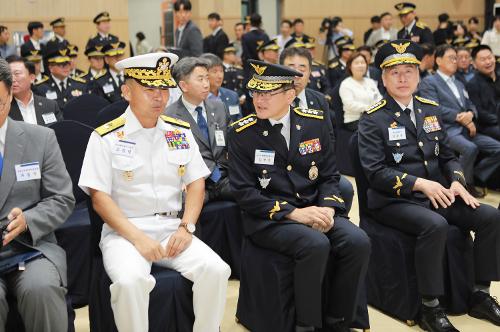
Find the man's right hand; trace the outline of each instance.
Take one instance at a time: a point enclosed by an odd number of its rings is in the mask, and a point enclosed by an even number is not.
[[[303,208],[297,208],[287,215],[286,218],[297,222],[305,224],[321,231],[326,230],[330,230],[333,224],[332,212],[326,208],[314,206]]]
[[[428,197],[435,209],[438,209],[439,207],[446,208],[452,205],[455,201],[455,197],[452,191],[443,187],[440,183],[422,178],[417,178],[413,188],[414,191],[419,191],[423,193]]]
[[[470,122],[466,127],[469,131],[469,135],[470,137],[474,137],[476,134],[476,127],[474,123],[475,122]]]
[[[144,234],[137,239],[134,243],[134,245],[141,255],[148,261],[153,262],[163,259],[167,254],[166,250],[161,244],[161,243],[155,240]]]

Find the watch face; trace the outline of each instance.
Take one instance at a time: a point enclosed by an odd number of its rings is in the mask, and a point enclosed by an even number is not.
[[[187,229],[189,233],[194,233],[196,229],[195,225],[191,223],[187,223],[186,226]]]

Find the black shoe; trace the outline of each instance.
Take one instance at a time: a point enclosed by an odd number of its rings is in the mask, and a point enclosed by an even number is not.
[[[471,303],[469,311],[469,315],[476,318],[480,319],[484,319],[489,321],[494,324],[500,326],[500,306],[497,299],[486,293],[478,291],[473,294],[471,298]]]
[[[425,331],[436,332],[459,332],[451,323],[446,315],[444,311],[440,306],[434,307],[428,307],[422,304],[421,316],[418,322],[419,326]]]
[[[475,186],[469,186],[468,189],[469,192],[473,197],[478,198],[484,198],[486,195],[485,191],[483,189],[482,191],[478,190]]]

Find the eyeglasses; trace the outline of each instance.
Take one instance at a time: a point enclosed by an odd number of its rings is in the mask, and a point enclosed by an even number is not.
[[[292,89],[284,89],[284,90],[273,92],[265,92],[249,91],[250,98],[251,97],[255,99],[265,99],[267,100],[271,98],[272,96],[280,94]]]

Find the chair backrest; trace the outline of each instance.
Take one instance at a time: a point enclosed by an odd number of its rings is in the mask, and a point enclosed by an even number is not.
[[[66,120],[55,123],[50,126],[55,132],[62,154],[65,164],[73,184],[73,193],[77,203],[84,201],[86,198],[86,194],[78,187],[78,183],[86,149],[89,138],[93,130],[93,128],[79,122],[71,120]]]
[[[97,126],[98,126],[102,125],[118,117],[124,113],[127,108],[129,104],[126,100],[123,99],[106,106],[99,111],[97,115],[97,122],[96,120]]]
[[[63,115],[64,119],[69,120],[74,120],[92,127],[92,128],[96,128],[97,120],[97,115],[100,110],[110,104],[107,100],[95,94],[85,94],[69,101],[65,106],[63,111]]]
[[[358,202],[359,206],[360,220],[362,216],[369,216],[370,213],[367,207],[367,191],[369,187],[369,183],[367,178],[363,170],[359,156],[358,139],[358,132],[355,132],[352,136],[349,143],[350,148],[349,150],[355,178],[357,189]]]

